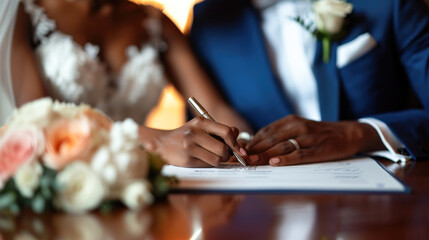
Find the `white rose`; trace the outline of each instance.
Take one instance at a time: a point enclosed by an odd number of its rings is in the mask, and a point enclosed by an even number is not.
[[[319,0],[314,3],[313,6],[316,17],[315,22],[318,30],[329,32],[327,33],[334,34],[340,32],[344,22],[344,20],[347,14],[351,13],[352,9],[353,9],[353,5],[346,2],[342,0]]]
[[[42,175],[43,171],[42,166],[36,161],[32,161],[31,163],[25,164],[19,168],[15,174],[14,179],[17,187],[20,193],[25,197],[32,197],[34,193],[34,191],[39,185],[40,179]]]
[[[80,161],[76,161],[67,166],[63,171],[59,173],[56,179],[56,184],[60,187],[60,191],[56,197],[55,202],[59,208],[63,209],[68,212],[75,213],[81,213],[96,208],[104,198],[106,194],[106,188],[101,180],[91,169],[88,165]]]
[[[139,181],[130,182],[123,190],[121,198],[123,203],[129,208],[135,210],[140,209],[152,203],[154,199],[152,195],[149,190],[150,186],[148,182],[144,180],[137,180]]]
[[[25,104],[15,111],[12,116],[8,121],[11,124],[8,126],[20,126],[30,124],[36,125],[38,127],[42,128],[48,125],[53,121],[55,117],[52,110],[52,103],[53,105],[52,99],[48,98],[42,98]]]

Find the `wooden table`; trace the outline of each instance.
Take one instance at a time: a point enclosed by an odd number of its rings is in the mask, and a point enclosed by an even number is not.
[[[429,161],[411,162],[403,166],[385,161],[382,163],[390,169],[412,189],[411,194],[301,194],[297,193],[279,194],[170,194],[166,200],[155,204],[148,209],[137,212],[131,212],[121,209],[109,214],[94,213],[86,215],[71,215],[56,213],[37,215],[27,212],[17,217],[0,216],[0,230],[4,239],[17,239],[16,236],[33,237],[24,239],[101,239],[105,240],[114,239],[122,240],[137,239],[303,239],[429,239]]]

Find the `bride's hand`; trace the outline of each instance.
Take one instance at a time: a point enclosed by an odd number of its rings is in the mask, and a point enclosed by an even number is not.
[[[225,143],[233,150],[242,156],[246,156],[245,151],[236,140],[238,133],[236,128],[227,126],[201,117],[196,117],[179,128],[172,130],[157,130],[154,137],[144,143],[145,149],[159,153],[169,164],[187,167],[199,167],[218,166],[220,162],[229,160],[230,154]],[[218,136],[226,142],[224,143],[217,139],[212,135]]]

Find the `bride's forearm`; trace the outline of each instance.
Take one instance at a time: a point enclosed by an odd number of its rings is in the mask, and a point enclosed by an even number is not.
[[[159,149],[161,144],[160,139],[161,134],[162,134],[166,131],[164,130],[156,129],[143,126],[139,126],[139,134],[140,140],[145,150],[153,152],[158,152]]]

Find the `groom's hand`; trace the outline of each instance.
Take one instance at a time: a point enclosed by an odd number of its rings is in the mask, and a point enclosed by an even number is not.
[[[254,165],[269,164],[273,166],[291,165],[298,164],[335,160],[349,157],[359,152],[373,151],[385,148],[384,147],[375,130],[369,125],[354,121],[332,122],[321,122],[313,121],[292,115],[290,115],[265,127],[258,132],[250,143],[246,147],[249,156],[248,163]]]

